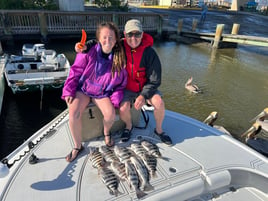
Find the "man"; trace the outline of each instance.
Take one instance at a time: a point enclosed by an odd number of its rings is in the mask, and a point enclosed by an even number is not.
[[[126,68],[128,73],[127,84],[126,88],[124,92],[124,97],[120,105],[119,112],[121,119],[126,125],[121,137],[122,142],[126,142],[130,139],[132,130],[133,128],[130,109],[133,101],[134,101],[133,105],[138,111],[147,102],[154,107],[154,115],[156,123],[156,127],[153,132],[161,139],[161,141],[169,145],[173,144],[170,138],[163,130],[162,125],[165,114],[165,105],[160,92],[158,89],[161,83],[161,64],[158,56],[152,47],[153,45],[153,38],[148,34],[144,33],[140,21],[135,19],[130,19],[125,25],[123,43],[127,60]],[[92,45],[92,41],[89,41],[87,49]],[[76,51],[79,51],[76,45]]]

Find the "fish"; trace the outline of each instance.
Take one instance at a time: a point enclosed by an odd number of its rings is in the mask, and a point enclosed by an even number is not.
[[[120,162],[124,162],[129,159],[132,154],[132,153],[128,148],[124,147],[122,147],[115,145],[114,148],[115,155],[119,158]]]
[[[81,50],[85,45],[86,39],[87,39],[87,35],[84,29],[82,29],[82,35],[81,40],[78,46]]]
[[[92,167],[97,168],[103,167],[104,165],[104,160],[101,152],[100,152],[98,147],[93,148],[91,147],[90,149],[89,158],[92,163]]]
[[[106,186],[109,190],[109,193],[112,195],[118,196],[119,192],[120,194],[122,193],[118,190],[119,184],[119,182],[116,175],[113,171],[106,167],[101,167],[97,169],[99,170],[98,171],[99,175],[100,176],[102,181]]]
[[[157,160],[154,156],[147,154],[149,153],[145,153],[140,156],[140,157],[144,163],[148,170],[150,177],[151,178],[155,178],[157,177],[156,172],[157,168],[156,170],[157,164]]]
[[[149,179],[150,179],[148,171],[145,165],[141,159],[137,157],[132,156],[131,158],[130,156],[130,160],[135,167],[139,177],[140,181],[140,186],[142,190],[147,191],[153,190],[155,188],[149,183]]]
[[[114,151],[109,148],[110,147],[105,146],[102,146],[101,145],[100,150],[102,153],[103,157],[106,162],[110,162],[110,163],[114,161],[119,161],[119,158],[115,155]]]
[[[119,178],[123,181],[127,180],[126,170],[125,168],[125,164],[115,160],[115,162],[114,160],[111,164],[111,167],[112,169]]]
[[[136,143],[132,143],[131,145],[131,149],[133,150],[136,155],[140,156],[145,153],[147,152],[141,144]]]
[[[135,190],[137,198],[139,199],[147,195],[147,194],[143,192],[143,191],[139,189],[139,179],[138,174],[135,169],[135,166],[130,162],[132,161],[128,160],[126,162],[125,160],[125,165],[127,177],[127,180],[129,184],[130,188]]]
[[[145,140],[141,142],[141,144],[148,153],[153,156],[157,158],[162,158],[162,156],[161,152],[160,152],[158,147],[156,147],[158,146],[148,141]]]

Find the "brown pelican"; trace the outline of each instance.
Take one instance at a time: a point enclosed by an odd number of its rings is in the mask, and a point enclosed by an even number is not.
[[[193,79],[194,78],[190,77],[185,84],[185,88],[191,92],[196,93],[201,93],[201,91],[197,85],[193,84],[192,83]]]
[[[257,123],[261,125],[262,129],[267,132],[268,132],[268,108],[266,108],[254,118],[253,119],[252,121],[256,121]]]
[[[245,139],[245,143],[249,146],[262,154],[266,156],[268,156],[268,141],[266,139],[260,138],[255,137],[261,132],[262,128],[262,126],[258,123],[254,123],[248,130],[241,135],[241,137],[246,137]]]
[[[228,131],[223,127],[219,125],[214,125],[214,124],[218,117],[218,112],[216,111],[214,111],[210,113],[209,116],[202,122],[204,123],[219,130],[220,131],[226,134],[231,135],[229,131]]]

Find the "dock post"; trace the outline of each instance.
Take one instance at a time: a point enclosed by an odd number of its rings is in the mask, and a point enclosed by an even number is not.
[[[41,37],[42,35],[41,41],[47,42],[47,33],[48,35],[47,22],[46,17],[44,13],[45,12],[42,12],[38,13],[40,23],[40,27]]]
[[[179,19],[178,21],[177,34],[180,35],[182,30],[183,23],[183,19]]]
[[[4,54],[3,53],[2,44],[0,40],[0,55]]]
[[[218,24],[216,28],[216,31],[214,39],[213,48],[218,48],[219,46],[219,45],[222,35],[224,27],[224,24]]]
[[[158,37],[162,38],[160,37],[162,37],[163,25],[163,20],[164,20],[162,16],[158,16],[159,20],[157,21],[159,22],[157,32]]]
[[[196,31],[197,23],[198,25],[198,20],[194,18],[192,24],[192,31],[195,32]]]
[[[240,25],[241,24],[238,24],[234,23],[233,25],[231,34],[237,35],[239,31]]]

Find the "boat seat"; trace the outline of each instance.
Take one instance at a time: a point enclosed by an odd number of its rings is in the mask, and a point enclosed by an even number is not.
[[[97,106],[93,103],[90,103],[85,110],[82,115],[82,141],[87,141],[93,138],[100,137],[98,136],[103,136],[103,116],[101,112]],[[113,125],[111,129],[111,134],[116,133],[125,128],[125,123],[120,119],[119,115],[119,111],[120,110],[116,109],[116,120]],[[136,110],[133,106],[131,109],[132,123],[134,127],[139,125],[141,110]]]

